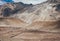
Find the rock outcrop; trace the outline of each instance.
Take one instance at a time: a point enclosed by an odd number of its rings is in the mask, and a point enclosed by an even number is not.
[[[15,14],[19,11],[23,10],[23,9],[34,5],[30,4],[25,4],[21,2],[17,3],[13,3],[15,2],[11,3],[7,3],[3,5],[1,5],[0,9],[1,7],[0,11],[0,15],[7,17],[8,16],[7,13],[8,13],[10,17],[11,14]]]
[[[27,30],[37,30],[40,31],[41,29],[42,31],[52,31],[52,32],[59,32],[59,30],[58,29],[60,28],[60,12],[59,12],[60,11],[60,4],[59,3],[55,3],[55,1],[54,0],[51,0],[50,2],[53,1],[53,3],[50,3],[47,1],[40,4],[38,4],[33,6],[32,5],[27,5],[25,4],[26,7],[25,8],[23,3],[19,3],[17,4],[17,3],[14,3],[15,5],[12,5],[10,4],[10,5],[8,4],[5,5],[5,6],[7,5],[8,6],[9,5],[8,9],[7,8],[3,9],[5,11],[2,13],[4,18],[5,17],[4,15],[6,15],[7,16],[8,15],[8,17],[16,18],[21,20],[26,23],[26,24],[25,24],[26,26],[21,28],[27,29]],[[18,6],[19,4],[23,4],[23,5]],[[16,13],[16,11],[15,10],[18,10],[18,12]],[[6,13],[6,11],[9,11]],[[15,11],[15,12],[12,12],[12,11]],[[9,7],[11,8],[10,10]],[[9,12],[12,12],[12,13]],[[29,24],[27,25],[27,24]],[[57,1],[58,2],[58,1]],[[6,9],[6,10],[5,10]],[[6,14],[5,14],[6,13]],[[7,15],[6,15],[7,14]],[[10,14],[11,14],[11,15]],[[10,16],[9,15],[10,15]],[[13,25],[13,24],[12,24]],[[56,29],[57,28],[57,29]],[[55,31],[56,30],[56,31]]]

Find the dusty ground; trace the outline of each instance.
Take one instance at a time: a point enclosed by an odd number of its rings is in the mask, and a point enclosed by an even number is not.
[[[60,33],[58,32],[50,32],[46,31],[48,32],[44,31],[32,30],[31,31],[30,27],[34,27],[34,25],[30,26],[26,26],[29,27],[30,30],[23,29],[25,25],[28,25],[22,21],[17,19],[12,19],[14,18],[10,19],[11,18],[7,19],[1,19],[0,22],[0,41],[60,41]],[[38,27],[40,25],[37,24],[36,26]],[[5,25],[4,26],[1,24],[2,23]],[[5,23],[6,24],[4,24],[4,23]],[[17,23],[17,24],[16,25],[16,23]],[[34,24],[35,24],[35,23],[34,22]],[[10,25],[10,26],[9,27],[9,25]],[[20,26],[20,27],[19,28],[19,26]]]
[[[21,30],[21,28],[8,27],[0,27],[0,41],[60,41],[60,33],[53,33],[49,32],[37,31],[25,31]]]

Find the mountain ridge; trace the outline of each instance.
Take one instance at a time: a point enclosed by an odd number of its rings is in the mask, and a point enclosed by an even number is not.
[[[3,11],[2,11],[3,13],[1,14],[4,17],[8,18],[8,17],[16,18],[22,20],[24,23],[26,23],[26,24],[24,24],[25,25],[25,27],[21,27],[28,30],[38,30],[39,31],[42,30],[42,31],[50,31],[50,32],[55,32],[56,31],[56,32],[59,32],[60,30],[57,30],[60,27],[60,8],[59,9],[60,5],[59,2],[55,3],[55,1],[52,3],[47,1],[40,4],[33,5],[31,4],[25,7],[23,6],[23,8],[21,8],[22,6],[20,6],[18,4],[17,5],[16,4],[12,7],[10,6],[8,8],[11,7],[10,9],[13,9],[11,11],[6,9],[6,8],[2,7],[4,8]],[[16,10],[16,9],[18,10],[17,12],[13,12],[14,10]],[[6,10],[7,10],[8,12],[6,13]],[[10,5],[8,4],[7,6]],[[12,12],[11,14],[10,12]],[[57,29],[54,28],[57,28]],[[17,6],[15,7],[15,6]],[[6,14],[8,14],[6,15]],[[52,0],[53,1],[53,0]],[[21,9],[20,8],[21,8]],[[48,24],[49,23],[49,24]],[[13,25],[13,24],[12,24]],[[47,25],[48,24],[48,25]]]

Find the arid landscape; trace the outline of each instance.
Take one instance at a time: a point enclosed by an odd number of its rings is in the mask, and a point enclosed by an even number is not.
[[[0,5],[0,41],[60,41],[60,1],[58,0],[48,0],[39,4],[34,5],[32,4],[25,4],[21,2],[15,3],[7,3],[3,5]]]
[[[59,37],[60,34],[58,33],[45,32],[41,31],[23,31],[19,28],[15,28],[14,26],[14,28],[10,27],[11,28],[5,27],[4,28],[0,28],[1,32],[0,30],[0,36],[1,34],[0,39],[2,41],[60,41],[60,35]]]

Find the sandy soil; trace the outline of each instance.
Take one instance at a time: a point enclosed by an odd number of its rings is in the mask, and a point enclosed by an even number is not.
[[[60,33],[53,33],[49,32],[37,31],[24,31],[19,28],[7,27],[0,27],[0,41],[60,41]]]

